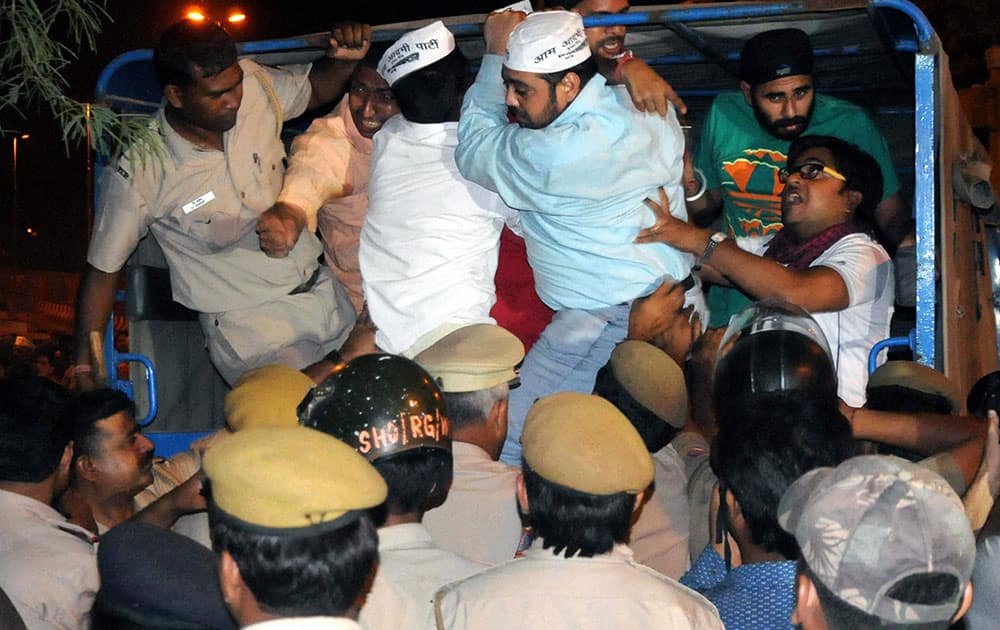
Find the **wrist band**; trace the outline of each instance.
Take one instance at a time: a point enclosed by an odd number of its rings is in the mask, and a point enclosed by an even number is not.
[[[74,365],[70,367],[70,371],[74,374],[91,373],[93,370],[92,366],[88,364],[80,364],[78,365]]]
[[[616,83],[622,83],[622,67],[629,61],[637,58],[635,54],[630,50],[626,50],[616,58],[616,67],[614,73],[614,79]]]
[[[699,179],[701,184],[700,189],[695,195],[685,198],[687,202],[692,202],[701,198],[705,193],[707,189],[707,180],[703,172],[695,166],[693,170],[696,179]]]

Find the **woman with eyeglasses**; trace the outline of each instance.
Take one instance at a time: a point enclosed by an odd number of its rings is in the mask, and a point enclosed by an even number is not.
[[[723,233],[703,230],[670,216],[662,188],[659,202],[645,200],[658,219],[654,225],[639,232],[637,243],[663,242],[698,257],[694,267],[709,282],[736,287],[756,299],[777,298],[802,307],[813,315],[828,341],[838,374],[838,396],[853,407],[864,405],[868,353],[873,344],[888,337],[894,294],[892,263],[886,250],[875,240],[872,217],[882,192],[882,178],[876,159],[849,142],[829,136],[802,136],[790,145],[786,167],[775,174],[785,186],[781,196],[783,226],[761,256],[741,250]]]

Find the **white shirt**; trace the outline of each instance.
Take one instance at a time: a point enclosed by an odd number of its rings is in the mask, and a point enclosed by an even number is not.
[[[312,616],[314,617],[298,617],[277,619],[253,624],[243,627],[247,630],[336,630],[360,630],[361,626],[353,620],[343,617]]]
[[[674,447],[669,444],[657,452],[651,454],[654,464],[654,488],[652,496],[648,498],[630,532],[629,547],[633,550],[635,560],[673,579],[679,579],[690,566],[688,544],[690,523],[686,476],[683,462]]]
[[[718,612],[708,600],[692,590],[635,562],[627,546],[617,544],[610,553],[590,558],[556,556],[537,540],[522,559],[514,560],[473,577],[445,587],[437,593],[435,605],[438,628],[475,628],[480,629],[535,628],[547,630],[569,629],[654,628],[723,628]]]
[[[388,120],[376,135],[369,187],[369,208],[361,235],[359,261],[367,305],[377,329],[376,344],[385,351],[412,357],[461,324],[496,323],[488,314],[495,301],[494,275],[496,271],[500,234],[506,220],[516,221],[514,210],[505,207],[496,194],[462,178],[453,159],[457,140],[457,123],[415,124],[398,115]]]
[[[454,462],[453,482],[446,499],[441,505],[425,513],[423,523],[438,546],[478,562],[494,565],[513,559],[520,539],[522,525],[516,502],[516,481],[520,470],[494,460],[481,447],[455,440],[451,445]]]
[[[842,277],[849,294],[849,307],[839,311],[812,313],[826,338],[831,351],[838,378],[838,396],[849,405],[859,408],[866,401],[865,390],[868,378],[867,360],[869,352],[874,344],[889,337],[889,327],[894,301],[894,280],[892,264],[887,252],[880,245],[865,234],[855,232],[840,239],[813,261],[810,267],[823,266],[833,269]]]
[[[77,630],[89,628],[89,615],[99,584],[94,537],[89,531],[70,523],[53,508],[27,496],[0,490],[0,586],[7,594],[29,630],[43,630],[58,629]]]
[[[372,589],[360,614],[359,621],[366,630],[434,628],[433,596],[440,587],[488,569],[487,565],[475,563],[436,547],[426,529],[420,523],[412,523],[379,528],[379,565]]]

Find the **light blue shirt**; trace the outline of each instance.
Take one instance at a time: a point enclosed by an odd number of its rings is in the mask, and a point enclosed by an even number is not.
[[[590,80],[575,99],[551,124],[539,130],[508,123],[504,88],[501,77],[502,58],[485,54],[476,80],[465,96],[459,126],[459,144],[455,156],[460,172],[468,179],[498,193],[509,206],[520,210],[529,262],[534,272],[536,292],[553,309],[574,308],[590,310],[620,304],[652,292],[668,275],[674,282],[688,276],[694,258],[664,244],[634,244],[639,229],[653,224],[652,212],[641,202],[648,197],[658,201],[657,187],[664,186],[670,202],[671,214],[686,221],[684,194],[681,182],[684,139],[672,105],[666,118],[636,110],[624,88],[610,88],[599,74]]]

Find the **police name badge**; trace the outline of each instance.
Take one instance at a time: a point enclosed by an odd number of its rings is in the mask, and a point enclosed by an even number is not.
[[[182,208],[184,214],[189,214],[199,209],[215,199],[214,192],[210,191],[183,205]]]

